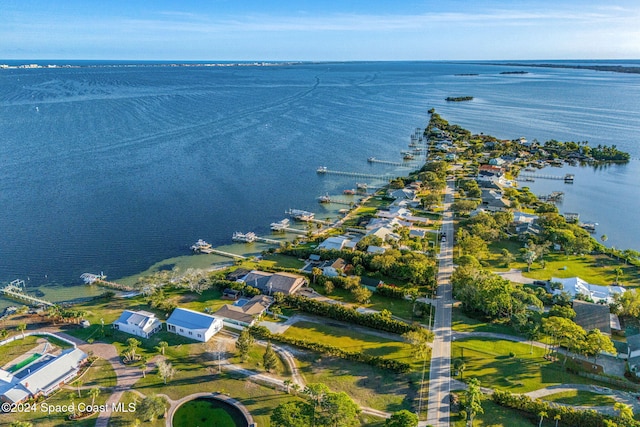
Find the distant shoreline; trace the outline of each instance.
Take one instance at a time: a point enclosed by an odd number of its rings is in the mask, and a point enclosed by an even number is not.
[[[632,74],[640,74],[640,67],[615,65],[581,65],[559,64],[551,64],[547,63],[535,64],[513,63],[488,63],[484,65],[509,66],[526,67],[549,68],[572,69],[582,69],[598,71],[603,71]]]

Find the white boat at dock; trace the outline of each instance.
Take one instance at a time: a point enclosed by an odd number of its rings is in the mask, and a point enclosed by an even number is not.
[[[211,248],[212,250],[212,245],[202,239],[199,239],[195,244],[190,247],[190,248],[193,252],[204,253],[210,253]]]
[[[270,223],[270,227],[272,231],[283,231],[287,228],[288,228],[290,224],[290,219],[286,218],[278,222]]]
[[[312,220],[315,216],[315,213],[297,209],[290,209],[284,213],[288,214],[295,219],[302,221],[308,221]]]
[[[367,190],[368,188],[368,184],[364,183],[357,183],[356,186],[357,190]]]
[[[331,199],[328,193],[324,195],[319,197],[318,198],[319,203],[331,203]]]
[[[328,170],[326,166],[321,166],[323,167],[318,167],[317,169],[317,173],[322,174],[327,173],[327,169]]]
[[[257,237],[255,233],[253,232],[243,233],[237,231],[233,233],[232,240],[238,242],[251,243],[256,241]]]

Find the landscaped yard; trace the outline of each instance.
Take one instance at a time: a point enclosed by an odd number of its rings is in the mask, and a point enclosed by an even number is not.
[[[79,379],[83,384],[84,387],[97,387],[104,388],[115,387],[117,379],[115,372],[109,361],[100,358],[95,361]],[[73,385],[76,385],[74,381]]]
[[[531,346],[527,344],[486,338],[459,339],[452,343],[452,362],[461,357],[465,361],[466,367],[463,373],[464,378],[476,377],[483,387],[504,390],[514,393],[523,393],[558,384],[565,383],[591,384],[595,381],[566,372],[559,362],[551,362],[543,359],[544,349]],[[509,356],[513,352],[515,356]]]
[[[616,400],[609,396],[587,391],[572,390],[542,397],[541,400],[565,404],[583,406],[613,406],[616,402]]]
[[[501,323],[484,322],[480,320],[469,317],[464,312],[459,306],[454,306],[452,313],[452,331],[469,332],[491,332],[512,335],[518,335],[512,327],[507,324]]]
[[[476,415],[474,422],[474,427],[533,427],[538,425],[537,423],[524,417],[520,412],[512,409],[499,406],[488,398],[482,401],[482,407],[485,413]],[[466,427],[468,422],[458,413],[451,413],[451,427]],[[542,426],[552,426],[555,422],[545,422]]]

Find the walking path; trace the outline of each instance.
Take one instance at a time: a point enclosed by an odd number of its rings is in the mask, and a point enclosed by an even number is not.
[[[449,398],[451,382],[451,375],[450,368],[452,331],[451,330],[451,319],[453,299],[452,294],[452,287],[450,280],[453,269],[453,214],[451,206],[453,201],[454,181],[450,180],[447,184],[444,201],[444,209],[441,228],[446,238],[441,244],[437,284],[434,329],[435,336],[432,349],[428,399],[427,421],[420,422],[420,426],[430,425],[434,427],[449,427],[450,403]],[[420,416],[422,403],[422,384],[421,385],[418,413]]]

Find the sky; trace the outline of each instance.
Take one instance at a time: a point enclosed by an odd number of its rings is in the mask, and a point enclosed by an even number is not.
[[[283,0],[14,0],[0,0],[0,59],[207,60],[263,61],[436,60],[615,59],[640,59],[640,0]]]

